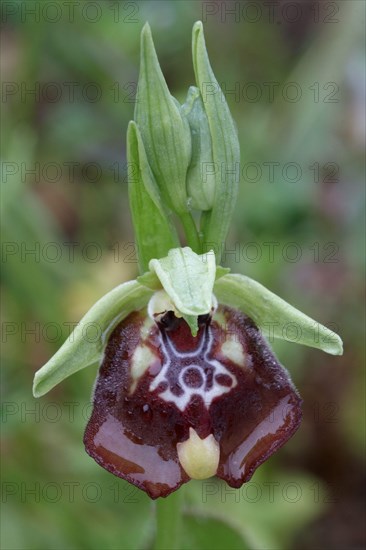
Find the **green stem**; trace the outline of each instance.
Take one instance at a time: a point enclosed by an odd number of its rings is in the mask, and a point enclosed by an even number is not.
[[[156,503],[156,537],[154,546],[154,550],[181,550],[181,544],[182,512],[183,495],[183,491],[181,487],[180,489],[176,491],[166,498],[159,498]]]
[[[191,214],[189,213],[183,213],[180,217],[185,233],[187,244],[192,250],[198,254],[202,253],[201,252],[201,242],[197,230],[195,223]]]

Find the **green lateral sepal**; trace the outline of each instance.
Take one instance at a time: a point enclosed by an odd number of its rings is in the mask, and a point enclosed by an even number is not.
[[[329,329],[309,317],[295,308],[251,278],[238,274],[228,274],[216,281],[214,288],[215,295],[219,302],[238,309],[252,318],[265,335],[270,341],[276,338],[294,342],[319,349],[334,355],[342,355],[343,347],[341,338]]]
[[[97,302],[92,307],[82,319],[65,342],[52,358],[35,374],[33,388],[33,396],[39,397],[45,394],[66,378],[78,371],[92,365],[99,364],[103,356],[105,345],[110,334],[117,324],[132,312],[145,307],[153,293],[150,289],[141,285],[136,281],[132,281],[121,284],[105,295]]]

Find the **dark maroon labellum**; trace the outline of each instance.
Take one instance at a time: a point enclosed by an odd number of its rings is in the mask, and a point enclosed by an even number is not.
[[[250,479],[256,468],[288,440],[298,427],[301,420],[301,400],[292,383],[286,370],[280,365],[251,319],[234,309],[220,306],[213,317],[203,316],[199,318],[199,331],[197,337],[192,337],[187,323],[170,312],[160,318],[158,323],[150,321],[145,310],[131,314],[115,328],[108,342],[95,389],[93,412],[85,432],[84,441],[87,452],[105,469],[145,490],[152,498],[165,497],[193,477],[201,479],[215,474],[236,489]]]

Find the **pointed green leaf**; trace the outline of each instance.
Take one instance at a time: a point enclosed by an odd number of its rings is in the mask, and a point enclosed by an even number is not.
[[[138,128],[134,122],[130,122],[127,134],[127,153],[129,173],[128,178],[130,207],[135,231],[140,269],[142,273],[147,270],[150,259],[165,256],[171,248],[179,246],[179,240],[175,229],[162,203],[159,191],[148,163],[143,143]]]
[[[213,163],[211,135],[207,117],[200,92],[198,88],[190,86],[186,102],[182,107],[182,112],[187,118],[190,127],[192,143],[192,153],[191,162],[188,169],[186,182],[190,204],[193,209],[204,211],[211,210],[214,203],[216,178],[212,169]]]
[[[228,274],[216,281],[214,291],[216,297],[220,303],[236,308],[251,317],[270,341],[274,338],[278,338],[321,349],[326,352],[335,355],[341,355],[343,351],[342,341],[338,335],[301,312],[286,302],[257,282],[243,275],[237,274]]]
[[[150,289],[141,285],[136,281],[131,281],[120,285],[101,298],[86,314],[66,341],[56,353],[35,375],[33,387],[33,393],[35,397],[39,397],[49,391],[60,382],[77,371],[89,366],[100,362],[107,339],[110,333],[119,322],[133,311],[138,310],[145,306],[153,293]]]
[[[214,253],[211,251],[204,255],[197,255],[188,247],[184,248],[178,248],[170,251],[167,257],[160,259],[154,259],[150,261],[149,266],[150,270],[156,273],[164,289],[169,296],[176,308],[183,316],[191,328],[192,334],[197,333],[197,317],[210,312],[212,305],[212,295],[215,278],[216,269]]]
[[[204,216],[204,223],[201,228],[204,234],[203,243],[203,250],[214,247],[217,261],[220,259],[220,251],[226,238],[235,204],[238,190],[240,151],[236,128],[224,96],[211,68],[205,43],[202,24],[199,20],[193,27],[192,44],[193,63],[197,85],[200,91],[208,121],[212,143],[212,156],[213,164],[210,170],[215,172],[215,196],[212,210]]]

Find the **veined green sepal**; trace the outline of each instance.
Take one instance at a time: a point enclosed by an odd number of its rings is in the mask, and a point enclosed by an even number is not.
[[[214,288],[214,293],[220,303],[239,309],[254,321],[270,341],[276,338],[294,342],[319,349],[334,355],[342,355],[343,347],[341,338],[329,329],[309,317],[292,306],[257,282],[250,278],[239,274],[228,274],[216,281]]]
[[[197,316],[209,313],[213,305],[213,300],[212,296],[216,273],[216,266],[214,253],[211,251],[203,255],[198,255],[192,251],[189,247],[177,248],[170,251],[167,257],[159,259],[150,260],[149,267],[152,272],[155,272],[160,281],[162,286],[170,298],[176,308],[182,315],[189,325],[194,336],[196,335],[198,329]]]
[[[152,290],[159,290],[163,288],[159,278],[155,272],[151,271],[148,271],[137,277],[137,281],[141,284],[148,287]],[[216,265],[215,281],[226,275],[230,272],[230,268],[228,268],[218,265],[217,267]]]
[[[132,312],[146,306],[153,291],[135,281],[131,281],[120,285],[105,295],[97,302],[91,308],[82,319],[65,342],[52,358],[35,374],[33,388],[33,395],[38,398],[46,393],[63,380],[78,371],[92,365],[99,364],[103,356],[104,347],[109,336],[115,326]]]

